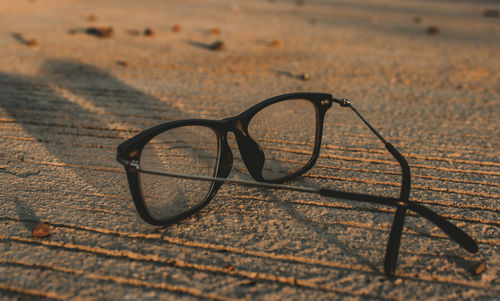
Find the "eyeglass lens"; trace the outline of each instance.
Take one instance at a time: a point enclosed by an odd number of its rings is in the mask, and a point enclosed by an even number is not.
[[[210,128],[202,126],[183,126],[166,131],[150,140],[141,152],[139,163],[141,168],[169,172],[206,176],[215,176],[218,156],[218,141],[217,134]],[[204,201],[211,188],[212,182],[184,179],[144,173],[139,173],[139,179],[145,205],[148,212],[154,219],[163,220],[171,218],[197,206]]]
[[[271,181],[280,179],[294,173],[304,167],[312,157],[314,148],[316,128],[316,109],[313,103],[307,100],[301,99],[292,99],[278,102],[266,107],[260,111],[251,119],[248,129],[249,135],[260,145],[264,152],[265,158],[262,174],[263,179]]]

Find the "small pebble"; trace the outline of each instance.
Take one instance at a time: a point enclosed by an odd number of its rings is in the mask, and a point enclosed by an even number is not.
[[[439,33],[440,31],[439,27],[435,26],[429,26],[428,28],[427,26],[426,33],[430,35],[435,35]]]
[[[275,48],[277,48],[281,46],[281,41],[277,39],[274,40],[270,42],[270,47]]]
[[[172,31],[175,32],[181,32],[182,29],[180,25],[178,24],[176,24],[172,26]]]
[[[128,62],[120,60],[119,60],[115,63],[117,63],[117,65],[124,67],[128,67],[130,64]]]
[[[210,29],[210,33],[216,35],[220,34],[221,32],[220,28],[216,27]]]
[[[43,238],[48,236],[49,234],[50,236],[50,226],[44,223],[39,222],[35,227],[32,232],[32,236],[38,238]]]
[[[486,269],[486,265],[482,262],[474,266],[470,269],[470,272],[474,275],[481,275]]]
[[[145,28],[143,33],[144,33],[145,36],[147,36],[151,37],[155,35],[154,29],[153,31],[152,29],[148,27],[146,28]]]
[[[497,9],[485,9],[483,12],[483,16],[486,17],[499,17],[499,13]]]
[[[91,22],[95,22],[97,20],[97,16],[94,14],[89,14],[87,18],[88,21]]]
[[[208,46],[208,49],[214,51],[221,51],[225,49],[225,45],[223,41],[218,40]]]
[[[32,47],[38,46],[38,41],[34,38],[32,38],[28,40],[27,39],[26,44],[27,46]]]
[[[231,271],[233,271],[235,269],[233,265],[229,264],[228,264],[224,267],[227,269]]]
[[[396,285],[401,285],[403,282],[404,281],[400,278],[397,279],[393,282],[395,286]]]
[[[110,27],[90,27],[86,29],[86,33],[101,38],[109,38],[113,36],[114,31],[113,27],[109,26]]]
[[[303,73],[299,75],[298,78],[304,81],[306,81],[310,80],[310,75],[307,73]]]

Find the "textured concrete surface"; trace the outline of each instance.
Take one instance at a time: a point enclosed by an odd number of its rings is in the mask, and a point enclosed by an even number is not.
[[[500,18],[483,16],[485,9],[500,9],[496,1],[307,1],[301,6],[292,1],[106,1],[2,0],[0,10],[0,300],[33,299],[135,300],[178,299],[290,299],[298,300],[363,299],[496,299],[500,294],[499,185],[500,117]],[[412,198],[441,214],[479,241],[480,252],[469,254],[426,220],[412,214],[406,220],[396,280],[389,281],[382,276],[383,256],[394,208],[317,197],[305,194],[225,185],[207,208],[196,215],[169,227],[154,227],[142,221],[133,206],[123,170],[115,160],[116,145],[140,131],[161,122],[183,118],[223,118],[234,115],[268,97],[294,91],[322,91],[349,98],[374,126],[408,158],[413,172]],[[360,192],[398,195],[400,171],[382,146],[351,112],[334,106],[325,119],[323,146],[318,165],[294,184],[324,186]],[[89,26],[113,26],[114,35],[106,40],[85,33]],[[39,221],[52,226],[47,238],[34,238],[31,231]],[[250,179],[237,155],[230,178]],[[225,51],[210,51],[207,47],[218,39],[225,43]],[[469,270],[483,262],[487,270],[476,276]],[[139,34],[147,27],[154,29],[154,37]],[[426,33],[430,26],[438,27],[437,35]],[[181,31],[171,31],[176,23]],[[307,72],[309,80],[299,78]],[[219,35],[210,31],[219,27]]]

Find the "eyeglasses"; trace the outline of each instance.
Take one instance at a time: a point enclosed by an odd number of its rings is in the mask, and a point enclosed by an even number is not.
[[[346,98],[337,99],[326,93],[293,93],[274,97],[257,104],[237,116],[220,120],[192,119],[167,122],[146,130],[118,146],[117,160],[124,165],[135,206],[141,217],[147,222],[154,225],[164,225],[176,222],[199,211],[209,203],[223,183],[313,193],[328,197],[386,205],[397,206],[385,254],[384,271],[388,277],[394,276],[404,222],[407,210],[415,212],[439,227],[461,246],[471,253],[478,252],[478,246],[471,237],[441,216],[426,207],[409,200],[411,182],[410,169],[406,160],[393,145],[387,142],[361,115]],[[313,167],[319,156],[325,114],[333,103],[352,109],[365,125],[374,133],[402,168],[402,183],[399,197],[380,196],[349,192],[320,187],[290,186],[282,183],[300,176]],[[233,156],[228,141],[228,132],[234,133],[240,154],[246,168],[255,181],[227,179],[233,164]],[[278,146],[284,143],[293,143],[293,150]]]

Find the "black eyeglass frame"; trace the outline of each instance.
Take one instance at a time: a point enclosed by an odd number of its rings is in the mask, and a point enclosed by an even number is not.
[[[206,206],[216,194],[218,190],[224,183],[292,190],[319,194],[325,196],[365,202],[397,206],[386,250],[384,265],[385,274],[389,277],[394,276],[403,228],[407,209],[416,212],[439,227],[460,245],[473,254],[479,250],[476,243],[471,237],[439,215],[427,208],[409,200],[411,181],[410,168],[406,160],[393,145],[387,142],[363,117],[352,105],[348,99],[342,98],[335,98],[326,93],[300,92],[281,95],[262,101],[236,116],[220,120],[194,119],[181,120],[164,123],[146,130],[119,145],[117,159],[125,168],[133,200],[136,208],[141,217],[147,222],[153,225],[165,225],[174,223],[196,213]],[[323,126],[325,114],[334,102],[343,107],[350,107],[379,139],[401,166],[402,174],[402,184],[399,198],[345,192],[331,189],[290,186],[280,184],[301,175],[313,167],[319,156],[321,146]],[[300,169],[284,177],[273,180],[265,180],[262,176],[262,171],[265,158],[261,148],[248,132],[248,126],[252,118],[260,111],[266,107],[279,102],[293,99],[302,99],[310,101],[314,105],[316,112],[316,129],[313,153],[309,161]],[[218,150],[217,167],[212,177],[195,176],[141,169],[140,164],[140,156],[143,148],[153,138],[166,131],[182,126],[204,126],[210,128],[217,134],[218,142]],[[213,182],[204,200],[194,207],[173,217],[163,220],[158,220],[152,217],[146,207],[140,183],[139,172],[167,176]],[[256,182],[227,179],[232,167],[233,157],[231,149],[227,141],[227,132],[234,133],[241,156],[247,169]]]

